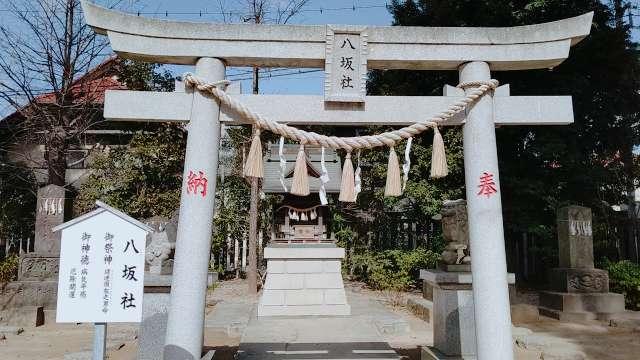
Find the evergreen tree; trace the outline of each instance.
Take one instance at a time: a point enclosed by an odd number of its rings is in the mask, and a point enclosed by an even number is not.
[[[548,127],[506,127],[497,129],[497,134],[506,232],[533,232],[542,235],[550,246],[555,243],[555,209],[567,203],[581,204],[594,209],[596,237],[605,242],[614,240],[605,238],[612,205],[627,203],[637,177],[637,168],[634,164],[633,146],[638,144],[639,78],[638,58],[631,41],[629,27],[619,22],[621,8],[609,7],[597,0],[524,0],[518,1],[496,0],[444,0],[395,1],[388,7],[394,18],[394,25],[413,26],[514,26],[554,21],[595,11],[591,35],[572,49],[569,59],[554,69],[492,73],[503,84],[510,84],[512,95],[572,95],[576,123],[568,126]],[[448,162],[453,171],[453,179],[427,181],[431,141],[425,137],[417,139],[407,196],[415,199],[418,210],[427,216],[437,212],[442,199],[463,196],[463,164],[460,127],[445,130],[445,140],[448,146]],[[458,84],[458,74],[454,71],[393,71],[372,71],[370,78],[369,93],[385,95],[440,95],[443,84]]]

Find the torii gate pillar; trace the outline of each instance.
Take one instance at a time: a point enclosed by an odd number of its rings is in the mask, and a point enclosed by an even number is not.
[[[482,359],[509,360],[513,359],[513,349],[505,248],[495,130],[493,94],[487,94],[476,102],[467,112],[466,120],[463,126],[465,178],[470,247],[472,258],[471,262],[476,334],[477,358]],[[460,83],[490,80],[490,68],[486,62],[468,62],[459,68]]]
[[[171,305],[169,310],[164,352],[164,359],[201,359],[203,339],[205,299],[207,287],[207,276],[211,243],[220,135],[219,104],[196,90],[193,96],[193,102],[188,131],[177,238],[171,293]],[[225,65],[221,60],[212,58],[200,58],[196,64],[196,75],[209,82],[215,82],[225,78]]]

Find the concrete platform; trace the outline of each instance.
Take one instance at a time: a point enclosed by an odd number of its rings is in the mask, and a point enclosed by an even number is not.
[[[341,260],[344,256],[344,249],[335,247],[311,247],[289,246],[287,247],[267,247],[264,251],[264,257],[267,261],[267,274],[263,291],[258,308],[258,316],[345,316],[351,314],[351,308],[347,302],[341,271]]]

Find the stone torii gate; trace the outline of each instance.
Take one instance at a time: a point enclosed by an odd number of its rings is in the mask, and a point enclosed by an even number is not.
[[[233,98],[267,118],[290,124],[319,125],[406,125],[458,101],[474,88],[460,89],[445,85],[443,97],[389,97],[365,96],[366,73],[370,69],[458,70],[461,83],[482,83],[491,80],[490,71],[554,68],[568,57],[570,48],[589,34],[593,13],[549,23],[508,28],[460,28],[269,25],[193,23],[150,19],[113,11],[82,1],[86,21],[99,33],[108,35],[113,50],[122,57],[161,63],[196,65],[196,77],[208,82],[224,80],[226,66],[293,67],[325,68],[325,96],[269,95],[230,94]],[[202,351],[206,283],[213,215],[221,122],[235,124],[244,122],[237,114],[199,91],[167,93],[120,91],[108,91],[105,102],[105,119],[138,121],[171,121],[188,123],[188,135],[169,316],[164,359],[199,359]],[[510,96],[507,84],[482,97],[464,112],[448,120],[444,125],[463,125],[465,177],[470,245],[473,255],[472,270],[478,359],[513,359],[513,353],[495,129],[499,125],[560,125],[573,123],[571,96]]]

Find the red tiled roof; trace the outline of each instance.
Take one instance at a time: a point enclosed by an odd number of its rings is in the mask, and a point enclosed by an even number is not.
[[[119,61],[117,57],[113,56],[108,59],[74,81],[71,87],[71,94],[73,95],[74,103],[82,103],[88,100],[95,104],[104,104],[105,90],[122,90],[127,88],[125,84],[121,83],[114,74],[113,68]],[[33,101],[43,104],[55,102],[55,92],[38,95]]]
[[[85,81],[78,80],[72,85],[71,92],[74,99],[74,103],[82,103],[89,99],[94,104],[104,104],[105,90],[122,90],[128,88],[123,84],[114,76],[107,76]],[[55,92],[40,95],[35,98],[34,101],[41,104],[51,103],[55,103]]]
[[[71,93],[73,97],[73,103],[78,104],[88,102],[98,105],[104,105],[105,93],[106,90],[120,90],[127,89],[126,85],[118,80],[115,69],[120,60],[114,55],[80,77],[73,82],[71,88]],[[56,100],[54,91],[37,96],[31,103],[24,106],[23,109],[28,108],[32,102],[40,104],[54,104]],[[4,121],[19,116],[19,110],[5,117]]]

